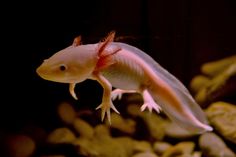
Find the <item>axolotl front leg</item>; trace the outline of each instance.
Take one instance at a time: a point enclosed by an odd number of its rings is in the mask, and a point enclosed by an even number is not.
[[[108,80],[101,74],[99,73],[97,73],[93,75],[94,79],[98,81],[101,85],[103,87],[103,91],[102,102],[96,109],[100,109],[101,107],[101,118],[103,122],[105,115],[106,113],[107,115],[107,117],[110,124],[111,124],[110,112],[110,108],[112,108],[115,112],[119,113],[119,112],[115,107],[112,102],[111,98],[112,86]]]
[[[98,72],[93,75],[93,79],[99,82],[103,88],[104,91],[103,92],[102,103],[95,109],[100,109],[101,107],[101,118],[103,122],[105,115],[106,113],[109,123],[111,123],[110,112],[110,108],[112,108],[115,112],[119,113],[119,112],[115,107],[112,102],[112,86],[108,80]],[[73,98],[77,100],[78,99],[75,93],[74,89],[76,85],[76,83],[70,83],[69,86],[69,91]]]

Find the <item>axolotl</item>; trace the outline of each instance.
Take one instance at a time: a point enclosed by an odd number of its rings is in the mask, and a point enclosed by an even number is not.
[[[69,83],[69,91],[72,96],[77,99],[74,89],[76,84],[88,79],[96,80],[103,88],[102,103],[96,108],[101,110],[101,119],[103,120],[106,115],[110,123],[110,109],[113,109],[115,112],[120,113],[113,104],[112,100],[119,98],[125,93],[132,93],[136,92],[142,94],[144,104],[141,107],[141,111],[147,109],[150,111],[154,110],[158,112],[162,111],[173,121],[186,130],[196,133],[202,133],[208,131],[212,131],[213,129],[208,123],[207,119],[203,111],[193,98],[185,86],[174,76],[166,70],[148,55],[136,47],[120,42],[114,42],[115,32],[111,32],[101,41],[97,43],[82,45],[80,36],[74,39],[73,43],[69,46],[53,55],[48,59],[45,60],[36,70],[38,75],[44,79],[62,83]],[[112,91],[112,87],[116,88]]]

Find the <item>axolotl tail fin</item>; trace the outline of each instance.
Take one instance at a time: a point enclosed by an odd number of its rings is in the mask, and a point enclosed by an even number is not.
[[[159,93],[160,89],[152,88],[147,90],[149,91],[149,92],[157,103],[161,107],[164,112],[171,120],[175,122],[181,127],[188,131],[195,133],[202,133],[208,131],[213,131],[212,127],[208,125],[208,122],[205,115],[203,111],[198,104],[197,104],[189,93],[181,90],[177,88],[169,86],[169,87],[164,89],[161,94]],[[169,92],[168,89],[172,89]],[[176,102],[176,104],[174,100],[178,100]]]

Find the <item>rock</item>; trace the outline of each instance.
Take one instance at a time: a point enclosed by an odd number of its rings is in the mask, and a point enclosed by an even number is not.
[[[143,120],[147,127],[150,133],[151,137],[155,140],[162,140],[164,138],[165,134],[166,126],[168,125],[169,121],[163,118],[156,113],[150,113],[149,111],[145,111],[141,112],[140,108],[141,107],[136,104],[130,104],[129,106],[128,104],[127,112],[131,115],[135,117],[139,117]]]
[[[213,127],[225,138],[234,143],[236,143],[236,105],[231,104],[224,102],[216,102],[212,104],[207,108],[206,113],[209,120]]]
[[[76,117],[76,113],[74,109],[70,104],[66,102],[62,102],[58,107],[57,111],[59,116],[64,123],[69,124],[73,124],[74,121]]]
[[[198,91],[194,97],[197,103],[198,103],[202,106],[205,106],[206,107],[210,101],[211,101],[213,100],[208,100],[207,88],[204,87],[202,88]]]
[[[88,138],[92,138],[94,134],[94,130],[92,126],[90,124],[83,120],[78,118],[77,117],[74,121],[73,125],[75,129],[80,135],[82,137]]]
[[[193,152],[192,157],[202,157],[202,152],[198,151],[194,151],[196,152]]]
[[[119,130],[119,131],[129,134],[133,134],[135,132],[136,124],[134,120],[130,119],[125,119],[120,115],[116,113],[112,113],[111,116],[111,123],[112,121],[111,128],[114,128]]]
[[[67,128],[59,128],[57,129],[56,129],[49,134],[47,140],[48,143],[53,144],[69,143],[72,143],[76,138],[73,132]]]
[[[131,104],[142,104],[143,102],[143,97],[138,93],[128,93],[130,94],[126,94],[122,95],[122,99],[123,97],[125,101],[125,103],[129,104],[133,103]]]
[[[164,152],[162,156],[163,157],[186,157],[184,156],[189,157],[187,156],[191,157],[191,155],[193,151],[195,146],[194,142],[181,142],[175,145],[176,146],[171,147]]]
[[[131,156],[133,154],[134,150],[134,145],[135,141],[131,138],[130,137],[126,137],[122,136],[124,137],[120,137],[112,138],[120,144],[120,145],[124,146],[125,151],[127,152],[128,156]]]
[[[24,127],[23,127],[21,131],[24,134],[28,136],[34,140],[36,144],[37,143],[39,146],[42,143],[44,143],[46,138],[47,138],[47,134],[45,130],[41,127],[34,125],[28,125]]]
[[[128,114],[129,114],[134,117],[140,116],[142,113],[140,109],[140,106],[136,104],[129,104],[127,108],[127,110]]]
[[[225,69],[219,74],[213,77],[210,81],[200,88],[195,96],[196,101],[202,105],[202,106],[204,105],[205,107],[210,103],[220,99],[229,96],[227,95],[231,95],[236,92],[236,81],[235,83],[236,77],[236,62],[234,62]]]
[[[106,138],[109,137],[110,139],[110,131],[108,127],[108,126],[101,124],[97,125],[94,129],[94,137],[102,139],[102,138]]]
[[[161,117],[156,113],[150,113],[149,111],[145,111],[141,112],[140,109],[141,108],[137,105],[129,105],[128,108],[128,113],[132,115],[132,116],[136,116],[141,118],[144,122],[146,125],[148,129],[147,131],[149,131],[151,136],[154,140],[162,140],[164,138],[165,134],[165,129],[168,122],[167,120]]]
[[[199,76],[196,76],[192,79],[190,83],[190,87],[191,91],[194,91],[192,92],[196,93],[202,88],[207,85],[210,81],[211,80],[207,77],[202,75],[197,75]]]
[[[155,153],[149,152],[140,152],[142,153],[138,153],[132,156],[133,157],[158,157]]]
[[[141,114],[140,118],[141,117],[146,124],[148,128],[148,129],[150,132],[151,137],[155,140],[162,140],[164,138],[166,130],[166,126],[168,123],[168,121],[159,116],[155,113],[151,113],[147,111],[145,111]]]
[[[171,122],[167,124],[166,129],[166,136],[177,139],[184,139],[189,138],[197,135],[195,134],[194,134],[182,128],[175,123],[173,122]]]
[[[44,156],[39,156],[42,157],[67,157],[64,155],[42,155]]]
[[[30,157],[34,152],[36,148],[36,145],[34,141],[29,137],[25,135],[10,135],[10,136],[6,138],[6,149],[8,156],[13,157]]]
[[[128,145],[121,145],[120,142],[117,141],[110,137],[102,138],[95,137],[92,139],[78,138],[74,143],[74,144],[78,149],[78,154],[84,156],[103,157],[129,157],[130,155],[125,148]]]
[[[86,156],[98,156],[99,154],[98,150],[97,150],[99,146],[97,146],[92,143],[92,139],[88,139],[83,137],[81,137],[77,138],[77,139],[73,141],[73,144],[76,148],[79,155]]]
[[[220,60],[209,62],[202,65],[201,69],[202,73],[207,75],[210,76],[215,76],[217,75],[226,69],[231,65],[234,63],[236,63],[236,55],[234,55]]]
[[[208,157],[235,157],[236,154],[235,154],[228,148],[224,142],[220,137],[213,133],[204,133],[206,134],[202,134],[199,139],[199,145],[201,149],[202,150],[204,155]]]
[[[150,143],[146,141],[134,141],[133,146],[133,151],[136,152],[148,152],[152,151],[152,148]]]
[[[172,147],[172,145],[170,143],[158,141],[153,144],[153,149],[156,154],[161,155],[168,149]]]

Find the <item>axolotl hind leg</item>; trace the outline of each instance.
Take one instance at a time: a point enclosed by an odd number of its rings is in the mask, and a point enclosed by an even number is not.
[[[144,111],[147,107],[148,109],[151,113],[153,109],[158,113],[160,113],[161,109],[161,108],[153,99],[149,92],[145,89],[146,90],[143,90],[141,94],[142,94],[143,99],[144,103],[141,107],[141,111]],[[125,93],[137,93],[137,91],[135,90],[128,90],[116,89],[112,91],[111,95],[111,99],[113,100],[117,99],[121,99],[122,95]]]
[[[148,109],[151,113],[153,108],[157,113],[160,113],[161,109],[161,108],[154,100],[148,91],[146,89],[144,90],[143,90],[142,94],[144,102],[144,103],[141,107],[141,111],[144,111],[147,107]]]

